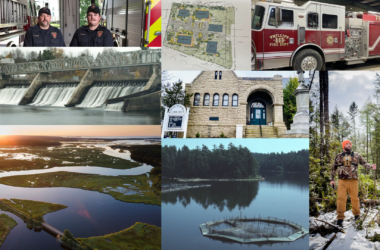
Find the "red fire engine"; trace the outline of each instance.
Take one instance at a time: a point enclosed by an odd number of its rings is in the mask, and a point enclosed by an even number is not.
[[[326,62],[341,62],[348,65],[363,63],[368,59],[380,58],[380,15],[358,12],[346,12],[344,6],[309,1],[301,6],[288,3],[258,2],[254,7],[251,26],[252,48],[252,69],[268,69],[284,67],[291,67],[296,70],[322,70]]]

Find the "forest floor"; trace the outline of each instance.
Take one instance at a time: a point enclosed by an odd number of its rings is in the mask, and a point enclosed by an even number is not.
[[[365,219],[362,230],[358,230],[351,210],[345,212],[345,218],[343,222],[343,229],[345,233],[340,232],[336,233],[336,238],[332,242],[327,249],[342,250],[353,249],[357,250],[374,249],[380,249],[380,241],[374,242],[369,240],[376,234],[380,234],[380,228],[379,226],[375,217],[379,211],[380,207],[376,207],[370,209],[366,217],[365,216],[367,210],[361,207],[361,219]],[[312,234],[311,232],[309,239],[309,250],[323,250],[326,244],[335,234],[335,233],[331,233],[323,237],[320,233]],[[337,213],[336,211],[323,214],[316,218],[314,217],[309,217],[310,231],[318,225],[319,226],[323,225],[329,227],[327,224],[314,219],[322,220],[336,226],[337,218],[336,220]]]

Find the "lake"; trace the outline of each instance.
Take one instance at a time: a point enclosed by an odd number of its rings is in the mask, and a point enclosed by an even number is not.
[[[309,191],[308,173],[302,174],[283,174],[268,173],[261,175],[267,180],[263,181],[223,181],[197,182],[197,184],[211,184],[211,187],[198,188],[162,194],[162,249],[171,250],[179,249],[183,250],[206,249],[246,249],[259,248],[259,245],[238,243],[204,237],[199,229],[199,225],[209,221],[221,219],[233,216],[260,217],[275,217],[297,223],[308,229],[309,225],[308,201]],[[280,249],[285,250],[308,249],[309,240],[307,236],[294,242],[287,243],[265,244],[260,245],[260,249]],[[163,179],[163,186],[174,181]]]

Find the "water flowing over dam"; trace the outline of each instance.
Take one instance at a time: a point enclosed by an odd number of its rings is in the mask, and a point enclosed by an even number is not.
[[[0,90],[0,104],[6,104],[13,105],[17,105],[20,101],[24,95],[27,91],[29,87],[28,85],[7,85],[5,88],[1,89]]]
[[[78,84],[79,83],[58,83],[56,84],[46,84],[44,87],[40,88],[38,92],[30,105],[39,106],[60,106],[62,107],[67,103],[74,92]]]
[[[89,108],[105,107],[106,100],[131,94],[136,93],[140,91],[146,86],[147,80],[141,81],[143,80],[125,80],[121,81],[101,82],[96,82],[88,91],[81,104],[75,106],[78,107],[91,107]],[[121,106],[116,110],[121,110],[122,103]]]

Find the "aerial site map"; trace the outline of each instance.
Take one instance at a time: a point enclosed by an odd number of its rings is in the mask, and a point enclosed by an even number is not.
[[[228,69],[231,69],[233,65],[232,48],[232,44],[230,39],[231,33],[231,27],[235,22],[235,9],[232,5],[218,6],[212,6],[196,4],[192,4],[172,3],[168,23],[164,40],[164,46],[181,52],[187,55],[195,57],[204,61],[216,64]]]

